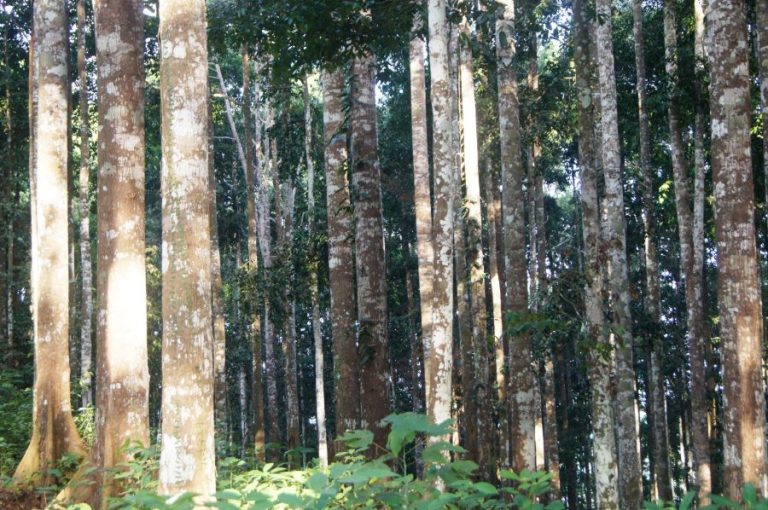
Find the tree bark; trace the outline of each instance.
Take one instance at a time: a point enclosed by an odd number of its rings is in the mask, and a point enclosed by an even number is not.
[[[603,204],[603,217],[607,257],[610,265],[609,275],[613,334],[616,340],[615,363],[617,422],[617,449],[619,461],[619,481],[621,506],[625,508],[640,508],[642,504],[642,479],[640,461],[637,406],[635,398],[635,378],[633,364],[633,337],[631,331],[631,323],[626,245],[626,231],[618,121],[616,84],[613,53],[611,7],[611,0],[598,0],[596,37],[601,119],[601,146],[605,187],[605,198]]]
[[[331,297],[331,314],[336,390],[336,436],[360,426],[360,386],[358,359],[354,328],[355,316],[355,296],[353,247],[351,238],[352,222],[348,177],[347,137],[342,99],[344,92],[344,76],[341,70],[325,71],[322,79],[323,83],[326,194],[327,206],[330,293]]]
[[[418,36],[421,20],[416,20],[409,47],[410,93],[414,187],[414,204],[416,227],[416,251],[418,263],[418,282],[419,304],[422,346],[431,342],[433,318],[433,284],[434,246],[432,242],[432,204],[428,147],[427,103],[426,98],[426,79],[424,65],[425,43]],[[424,411],[423,405],[419,405],[418,411]],[[417,348],[420,353],[424,350]],[[415,343],[412,348],[416,348]]]
[[[433,320],[431,337],[424,338],[424,356],[425,386],[427,416],[434,422],[441,423],[451,418],[452,377],[453,367],[453,256],[454,204],[453,200],[454,180],[453,146],[451,129],[451,91],[449,67],[448,34],[448,24],[445,0],[428,0],[429,55],[433,128],[434,196],[433,228],[432,237],[434,258],[433,263]]]
[[[223,284],[221,270],[221,259],[217,215],[217,186],[215,174],[215,151],[213,125],[209,103],[209,162],[210,215],[211,249],[211,265],[213,330],[214,386],[214,411],[217,439],[226,440],[229,427],[226,369],[226,321],[224,313],[223,290]],[[254,394],[254,408],[258,405]]]
[[[98,305],[96,387],[96,433],[92,455],[93,464],[96,469],[96,489],[88,500],[94,508],[106,508],[108,498],[118,493],[118,482],[109,476],[107,471],[130,459],[122,449],[127,442],[149,445],[147,324],[144,214],[144,42],[143,5],[142,1],[98,0],[94,3],[97,50],[99,109],[99,170],[97,192],[98,221],[97,254],[97,301]]]
[[[387,319],[387,306],[386,272],[381,193],[381,179],[378,152],[377,120],[375,98],[375,61],[372,54],[353,60],[351,73],[352,78],[350,124],[350,156],[352,172],[352,196],[354,208],[357,297],[359,330],[358,339],[358,355],[360,362],[361,406],[361,427],[373,430],[376,444],[385,446],[387,433],[378,423],[390,413],[390,370]]]
[[[706,117],[706,101],[704,88],[706,55],[704,49],[704,18],[701,0],[695,0],[694,4],[695,10],[696,100],[694,152],[695,171],[692,240],[692,265],[689,277],[692,298],[687,300],[687,313],[689,341],[689,361],[691,368],[691,446],[694,468],[694,482],[698,489],[700,504],[705,505],[709,503],[708,497],[712,490],[709,423],[710,403],[707,380],[710,375],[706,363],[706,352],[709,339],[705,325],[704,306],[704,246],[705,226],[704,222],[705,190],[705,179],[707,168],[705,143]]]
[[[159,4],[161,52],[160,83],[162,127],[163,264],[163,392],[161,456],[159,470],[159,493],[174,494],[187,491],[208,495],[216,490],[214,439],[212,319],[210,267],[211,263],[208,161],[208,145],[199,141],[205,140],[208,120],[208,66],[205,1],[200,0],[165,0]]]
[[[754,222],[754,188],[752,172],[750,129],[751,124],[746,9],[743,0],[712,0],[707,3],[706,17],[711,74],[710,95],[713,181],[714,185],[716,238],[718,253],[718,290],[722,344],[724,475],[726,496],[740,500],[741,485],[751,482],[761,493],[766,491],[765,404],[762,362],[763,319]]]
[[[14,481],[47,485],[53,479],[48,470],[66,453],[83,454],[83,448],[72,416],[70,399],[69,330],[69,272],[67,255],[69,246],[68,233],[68,107],[69,101],[67,19],[66,5],[55,0],[38,0],[33,7],[33,39],[31,46],[30,118],[32,122],[30,181],[32,209],[32,304],[35,363],[32,439],[14,474]],[[44,474],[33,480],[33,475]]]
[[[461,36],[459,43],[460,58],[459,67],[464,172],[465,180],[465,216],[467,256],[466,260],[469,267],[468,289],[470,298],[471,328],[471,357],[472,369],[471,392],[464,397],[475,399],[477,411],[476,422],[478,441],[477,461],[484,479],[494,479],[496,461],[492,456],[494,436],[492,419],[490,415],[491,405],[489,391],[488,351],[487,347],[488,327],[484,259],[482,239],[482,215],[476,105],[475,100],[474,71],[471,47],[471,34],[468,21],[465,16],[460,25]]]
[[[574,0],[573,13],[574,37],[574,54],[579,113],[579,135],[578,146],[582,188],[581,199],[583,230],[586,324],[588,338],[595,344],[591,350],[588,373],[592,398],[592,419],[594,435],[595,482],[598,507],[602,510],[619,510],[618,462],[614,432],[615,420],[612,406],[610,345],[604,331],[603,293],[600,214],[597,191],[597,162],[595,120],[597,94],[593,91],[594,73],[594,56],[591,52],[588,10],[585,0]]]
[[[502,0],[501,18],[496,20],[498,74],[499,113],[502,169],[502,203],[504,259],[506,290],[505,311],[520,315],[527,314],[527,273],[525,253],[526,243],[523,183],[525,172],[522,162],[518,92],[514,66],[516,51],[514,43],[514,0]],[[510,376],[508,381],[509,393],[509,411],[510,457],[512,468],[518,471],[524,469],[536,470],[535,421],[538,412],[535,395],[536,379],[532,364],[531,343],[529,335],[521,335],[509,340]]]
[[[310,253],[310,285],[312,316],[312,327],[314,347],[315,375],[315,389],[316,411],[318,442],[318,455],[321,466],[328,466],[328,452],[325,405],[324,366],[322,335],[322,330],[317,269],[317,255],[314,251],[315,242],[314,236],[316,217],[314,192],[315,168],[313,150],[312,104],[309,88],[308,78],[306,75],[303,80],[304,115],[305,133],[305,159],[307,171],[307,199],[309,215],[308,222],[308,235],[312,249]]]

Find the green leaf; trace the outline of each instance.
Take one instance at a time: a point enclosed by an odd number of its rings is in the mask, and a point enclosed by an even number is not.
[[[353,430],[347,432],[338,438],[338,440],[344,442],[348,447],[359,450],[368,448],[373,442],[374,436],[372,432],[367,430]]]

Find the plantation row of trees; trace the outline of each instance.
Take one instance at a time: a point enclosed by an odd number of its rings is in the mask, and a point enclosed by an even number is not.
[[[43,486],[61,482],[57,463],[69,454],[85,460],[58,498],[107,509],[109,499],[130,490],[114,474],[129,457],[125,445],[159,443],[159,494],[215,493],[217,460],[229,454],[298,466],[313,457],[324,467],[343,446],[335,439],[356,428],[373,431],[372,458],[388,446],[383,420],[394,412],[421,411],[435,424],[454,420],[453,442],[478,466],[477,479],[497,484],[501,468],[550,472],[552,491],[542,499],[565,502],[568,508],[639,509],[647,499],[673,500],[695,490],[702,506],[717,492],[738,500],[746,483],[768,497],[762,268],[768,251],[768,224],[762,216],[768,200],[768,6],[767,0],[635,0],[361,1],[98,0],[13,2],[2,2],[3,169],[1,193],[0,316],[4,362],[0,472],[18,486]],[[418,445],[411,470],[422,471]]]

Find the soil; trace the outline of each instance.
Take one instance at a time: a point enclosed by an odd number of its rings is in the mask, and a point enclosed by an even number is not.
[[[0,488],[0,510],[42,510],[46,508],[48,501],[44,495],[33,492],[27,492],[11,491],[6,489]]]

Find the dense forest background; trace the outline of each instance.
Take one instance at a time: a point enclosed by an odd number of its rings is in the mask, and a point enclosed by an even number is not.
[[[61,498],[120,508],[162,508],[160,500],[129,500],[137,490],[126,464],[161,482],[142,486],[149,494],[208,493],[217,486],[244,491],[231,476],[277,464],[307,473],[305,492],[327,464],[368,466],[361,482],[336,476],[336,504],[418,506],[384,498],[380,480],[412,474],[425,500],[465,508],[524,505],[499,489],[568,508],[641,508],[643,501],[679,501],[696,493],[702,506],[716,493],[740,500],[747,482],[766,497],[765,340],[763,324],[768,256],[768,0],[278,1],[168,0],[1,1],[0,92],[2,173],[0,177],[0,478],[0,506],[29,508]],[[269,508],[278,499],[243,499],[236,508]],[[259,492],[280,484],[262,471]],[[66,481],[89,481],[99,495]],[[279,504],[308,508],[308,498]],[[40,209],[64,192],[57,209]],[[121,259],[142,263],[122,272]],[[445,462],[455,471],[429,471]],[[128,147],[125,132],[141,139]],[[320,496],[312,505],[334,507]],[[456,502],[437,495],[455,492]]]

